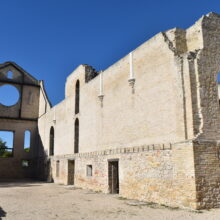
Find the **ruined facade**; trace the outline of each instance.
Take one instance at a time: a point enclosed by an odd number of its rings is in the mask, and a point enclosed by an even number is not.
[[[10,107],[0,106],[0,130],[12,130],[15,135],[13,158],[0,158],[0,177],[8,178],[17,177],[37,177],[63,184],[74,184],[75,186],[104,192],[117,193],[124,197],[163,204],[170,206],[186,207],[195,209],[220,207],[220,128],[218,82],[217,78],[220,71],[220,16],[212,12],[201,18],[192,26],[186,30],[175,28],[158,34],[104,71],[98,72],[88,65],[81,65],[72,73],[68,76],[65,87],[65,100],[52,108],[44,91],[42,81],[37,81],[14,63],[6,63],[0,66],[0,85],[12,84],[20,91],[20,98],[18,103]],[[23,152],[24,131],[27,129],[31,131],[31,145],[30,152]],[[8,70],[14,72],[15,77],[11,79],[7,78],[6,74]],[[24,158],[30,164],[26,167],[21,167],[21,162]],[[32,103],[27,99],[32,93]]]
[[[39,81],[30,75],[20,67],[14,63],[10,62],[5,63],[0,65],[0,88],[7,86],[15,88],[19,93],[18,101],[13,106],[6,106],[0,103],[0,131],[9,131],[13,133],[13,144],[11,154],[9,157],[2,157],[2,149],[0,149],[0,177],[1,179],[37,177],[36,171],[38,170],[39,144],[38,119],[41,115],[46,113],[47,109],[50,110],[51,106],[45,94],[42,81]],[[25,133],[26,131],[30,132],[30,150],[25,151],[24,146]],[[1,98],[3,96],[10,96],[10,94],[1,94]],[[23,168],[22,163],[26,164],[28,166]]]

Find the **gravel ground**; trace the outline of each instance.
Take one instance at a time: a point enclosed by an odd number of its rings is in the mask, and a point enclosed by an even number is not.
[[[21,220],[48,220],[52,219],[67,220],[79,220],[83,219],[88,220],[111,220],[115,219],[126,220],[145,220],[149,219],[154,220],[188,219],[199,220],[216,220],[220,219],[220,209],[196,212],[197,211],[190,211],[178,209],[173,209],[153,204],[149,204],[125,199],[117,195],[112,195],[92,192],[92,191],[77,189],[71,186],[66,186],[49,183],[25,181],[22,182],[0,183],[0,219]]]

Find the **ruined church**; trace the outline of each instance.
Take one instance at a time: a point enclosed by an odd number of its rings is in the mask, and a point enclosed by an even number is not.
[[[220,15],[211,12],[201,18],[192,26],[185,30],[178,28],[159,33],[104,71],[97,71],[89,65],[81,65],[70,74],[66,79],[64,100],[55,106],[51,105],[44,88],[44,82],[36,79],[15,63],[11,62],[6,62],[0,65],[0,87],[9,86],[13,87],[19,92],[19,97],[16,103],[8,106],[0,103],[0,131],[10,132],[14,138],[11,146],[0,147],[0,179],[13,179],[32,178],[89,189],[106,193],[117,193],[126,198],[162,204],[170,206],[198,209],[220,207],[220,112],[218,88],[218,74],[220,70]],[[30,142],[28,147],[24,146],[25,135],[29,136]]]

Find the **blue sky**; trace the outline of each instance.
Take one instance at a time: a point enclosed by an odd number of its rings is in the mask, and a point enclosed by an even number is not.
[[[0,131],[0,137],[1,141],[6,142],[6,146],[10,148],[13,148],[14,136],[14,132],[10,131]],[[24,146],[22,147],[27,148],[31,147],[30,138],[31,140],[31,135],[30,131],[26,130],[24,133]]]
[[[201,0],[187,0],[183,1],[171,0],[165,1],[157,0],[77,0],[1,0],[1,18],[0,22],[1,26],[0,41],[0,63],[7,61],[14,61],[37,79],[43,79],[50,99],[53,105],[59,102],[64,98],[64,87],[66,78],[79,64],[87,64],[91,65],[98,70],[105,69],[147,40],[159,32],[175,27],[186,28],[191,25],[204,14],[212,11],[220,13],[220,2],[216,0],[207,1]]]
[[[4,85],[0,87],[0,103],[6,106],[11,106],[15,104],[19,101],[19,91],[14,86],[8,85]]]
[[[6,142],[6,146],[10,148],[14,147],[13,146],[14,133],[10,131],[0,131],[0,137],[3,142]]]

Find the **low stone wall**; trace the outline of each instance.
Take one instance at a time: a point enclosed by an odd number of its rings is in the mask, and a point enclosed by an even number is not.
[[[74,186],[89,189],[96,191],[101,191],[105,193],[109,193],[108,182],[108,161],[114,159],[118,159],[119,167],[119,194],[123,197],[162,204],[172,206],[196,208],[196,197],[194,171],[193,156],[192,149],[193,151],[192,143],[183,143],[179,144],[170,144],[152,145],[129,148],[118,149],[87,153],[82,153],[71,155],[56,156],[51,158],[52,175],[55,183],[68,184],[68,160],[75,160],[75,165]],[[86,165],[92,165],[93,175],[91,176],[87,176],[86,171]],[[57,161],[59,161],[59,174],[57,174]]]

